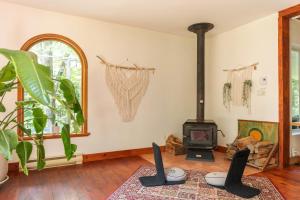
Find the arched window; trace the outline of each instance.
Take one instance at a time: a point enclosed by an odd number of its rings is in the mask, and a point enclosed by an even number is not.
[[[81,131],[73,129],[71,136],[84,136],[89,135],[87,131],[87,60],[84,53],[80,47],[75,42],[68,38],[61,35],[53,34],[41,34],[30,39],[20,48],[22,50],[34,52],[38,57],[38,61],[39,63],[50,67],[53,79],[59,79],[60,77],[70,79],[73,83],[76,90],[77,98],[81,100],[81,104],[85,120],[84,124]],[[58,132],[59,128],[55,121],[63,120],[66,116],[64,110],[61,109],[55,99],[51,100],[52,107],[56,108],[59,112],[58,114],[54,114],[50,109],[44,108],[45,113],[48,115],[48,121],[45,130],[45,138],[55,138],[60,137]],[[19,122],[31,121],[32,114],[20,110],[18,116]],[[29,100],[29,96],[19,84],[18,91],[18,101]],[[29,128],[34,132],[33,124],[28,123],[23,123]],[[18,132],[20,136],[24,136],[22,132],[19,128]],[[58,88],[57,84],[54,88]]]

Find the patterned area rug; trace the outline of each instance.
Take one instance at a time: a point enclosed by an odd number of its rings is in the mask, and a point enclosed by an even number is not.
[[[136,171],[129,179],[108,198],[110,200],[239,200],[243,198],[241,198],[229,193],[224,190],[213,187],[206,184],[204,177],[208,172],[190,170],[186,171],[188,175],[188,178],[186,183],[182,185],[167,186],[149,187],[143,187],[140,183],[138,179],[141,176],[147,176],[155,174],[155,168],[153,167],[143,166]],[[261,194],[251,199],[253,200],[284,200],[284,199],[271,182],[268,178],[262,177],[248,176],[243,178],[243,182],[248,185],[261,189]]]

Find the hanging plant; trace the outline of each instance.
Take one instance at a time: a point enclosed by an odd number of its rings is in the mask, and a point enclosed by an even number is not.
[[[242,98],[243,106],[246,106],[249,110],[250,112],[251,104],[251,96],[252,84],[252,80],[245,80],[243,84],[243,91]]]
[[[231,96],[231,83],[228,82],[224,84],[223,89],[223,103],[225,107],[225,108],[230,109],[230,103],[232,99]]]

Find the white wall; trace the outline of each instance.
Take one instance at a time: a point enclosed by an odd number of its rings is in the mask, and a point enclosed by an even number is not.
[[[207,80],[206,85],[206,114],[207,118],[214,119],[226,135],[226,137],[219,136],[219,144],[224,145],[232,142],[237,135],[237,120],[242,119],[272,121],[278,122],[278,47],[278,30],[277,13],[266,17],[221,34],[212,37],[207,40],[208,46],[206,65]],[[252,97],[252,111],[250,115],[245,108],[231,106],[232,107],[229,113],[223,105],[223,84],[227,81],[227,76],[223,69],[234,68],[240,66],[244,66],[252,64],[259,62],[258,68],[253,75],[253,81],[254,83]],[[257,92],[262,87],[259,83],[259,78],[266,75],[268,79],[268,84],[266,87],[266,92],[264,96],[259,96]]]
[[[73,142],[78,144],[78,151],[84,153],[92,153],[146,147],[150,146],[153,140],[162,145],[167,134],[174,133],[181,137],[182,124],[186,119],[195,117],[196,83],[196,43],[195,38],[187,38],[125,26],[51,12],[0,2],[0,22],[2,27],[0,34],[0,47],[18,49],[28,39],[36,35],[44,33],[55,33],[65,35],[78,43],[86,54],[89,64],[88,77],[89,91],[88,102],[88,120],[90,136],[82,138],[73,138]],[[219,145],[224,145],[233,141],[237,134],[237,119],[243,119],[273,121],[278,121],[278,98],[277,13],[224,33],[212,36],[207,38],[206,67],[206,118],[215,120],[219,128],[224,131],[226,137],[219,136]],[[126,58],[146,66],[155,66],[157,70],[151,81],[150,85],[133,122],[125,123],[121,121],[111,95],[106,86],[104,78],[104,67],[97,60],[96,55],[104,56],[111,63],[122,63]],[[230,112],[224,109],[222,95],[223,85],[226,80],[226,73],[221,69],[247,65],[259,62],[258,68],[253,75],[252,113],[250,115],[245,108],[232,107]],[[47,156],[63,155],[63,147],[59,139],[46,141]],[[256,93],[262,87],[258,84],[260,76],[267,76],[268,82],[265,96],[260,96]],[[12,106],[17,94],[13,92],[6,102]]]
[[[88,120],[90,136],[81,138],[73,138],[73,142],[78,145],[78,151],[84,153],[93,153],[136,148],[149,147],[153,141],[163,145],[167,133],[176,133],[181,136],[182,124],[186,119],[195,117],[196,85],[196,44],[194,38],[187,38],[125,26],[51,12],[0,2],[0,22],[1,26],[0,37],[0,47],[19,49],[24,42],[33,36],[44,33],[52,33],[61,34],[75,40],[86,54],[89,63],[88,76]],[[99,63],[95,55],[100,55],[113,63],[121,63],[127,58],[141,65],[157,68],[134,121],[129,123],[122,123],[112,97],[105,83],[104,71],[105,67]],[[63,155],[63,147],[59,139],[45,141],[47,156]],[[12,93],[6,101],[12,109],[14,100],[16,100],[16,93]]]

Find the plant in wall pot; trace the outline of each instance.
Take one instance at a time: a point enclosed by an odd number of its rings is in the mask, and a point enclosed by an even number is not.
[[[28,175],[28,170],[26,165],[33,151],[33,145],[35,145],[37,161],[37,169],[40,170],[45,167],[45,149],[43,143],[43,136],[45,127],[49,118],[43,108],[51,109],[54,113],[59,111],[51,104],[53,99],[60,104],[66,114],[65,121],[58,121],[54,118],[61,128],[60,134],[64,148],[66,158],[70,159],[78,147],[70,142],[70,137],[71,127],[74,132],[79,130],[84,121],[81,106],[76,96],[74,87],[71,81],[63,78],[54,80],[51,77],[51,72],[50,67],[44,66],[38,63],[36,55],[30,52],[16,50],[0,49],[0,54],[7,58],[8,62],[0,71],[0,111],[4,114],[0,121],[0,183],[6,177],[8,165],[7,160],[12,159],[12,152],[16,151],[22,167],[24,174]],[[14,109],[7,111],[3,101],[6,94],[17,88],[18,81],[31,98],[25,101],[16,101]],[[26,113],[30,113],[32,118],[20,124],[17,120],[19,109]],[[23,140],[16,132],[17,127],[28,137],[33,140]],[[29,122],[33,124],[34,132],[25,125]]]
[[[223,105],[224,105],[226,109],[230,110],[230,103],[232,99],[231,96],[231,84],[232,83],[228,82],[224,84],[223,89]]]
[[[243,105],[247,107],[249,112],[251,111],[251,98],[252,84],[252,80],[245,80],[243,84],[243,88],[242,99]]]

